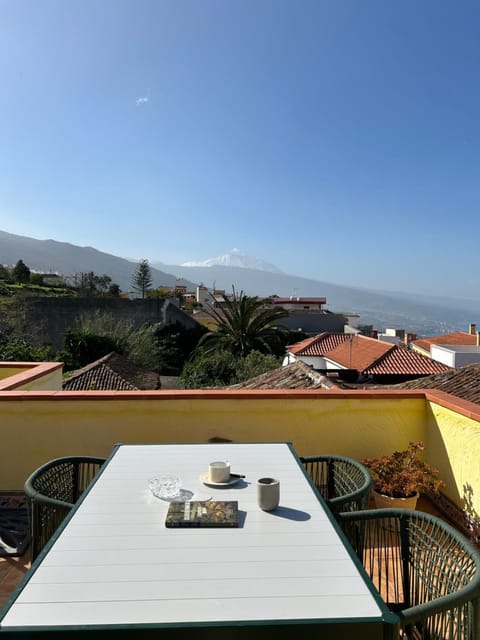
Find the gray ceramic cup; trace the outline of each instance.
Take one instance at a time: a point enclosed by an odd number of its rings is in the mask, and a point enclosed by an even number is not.
[[[280,492],[280,484],[278,479],[267,477],[258,479],[257,484],[257,501],[260,508],[265,511],[271,511],[277,508],[279,504]]]

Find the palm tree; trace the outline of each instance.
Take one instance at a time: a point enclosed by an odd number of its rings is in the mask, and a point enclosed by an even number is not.
[[[235,356],[245,357],[253,350],[263,353],[272,353],[284,344],[282,339],[288,333],[288,329],[277,324],[279,320],[288,316],[289,312],[282,308],[272,306],[266,300],[245,295],[242,290],[238,296],[233,287],[233,298],[224,297],[221,309],[212,307],[205,312],[217,322],[217,331],[210,331],[200,339],[196,351],[205,354],[221,349],[230,351]]]

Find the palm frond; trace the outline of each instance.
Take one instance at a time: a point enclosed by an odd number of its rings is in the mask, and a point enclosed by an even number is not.
[[[233,287],[233,294],[231,298],[224,297],[221,309],[213,307],[205,311],[217,324],[217,331],[211,331],[203,336],[199,342],[196,351],[206,353],[221,348],[230,350],[236,355],[245,356],[253,350],[258,350],[264,353],[271,353],[274,346],[278,346],[282,335],[288,330],[284,327],[278,326],[278,322],[289,315],[288,311],[270,306],[268,300],[246,295],[241,291],[238,295]]]

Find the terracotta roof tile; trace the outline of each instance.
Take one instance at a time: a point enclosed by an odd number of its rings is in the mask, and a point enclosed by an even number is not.
[[[112,390],[135,390],[158,389],[160,385],[160,379],[157,373],[143,370],[119,354],[113,352],[107,355],[75,372],[63,382],[63,389],[71,391],[90,390],[101,390],[105,391]]]
[[[349,369],[354,369],[362,373],[368,367],[375,363],[379,359],[395,347],[392,344],[364,336],[358,335],[349,336],[348,339],[324,355],[329,359]]]
[[[324,376],[310,368],[309,366],[300,361],[296,361],[288,365],[267,372],[238,384],[227,387],[229,389],[319,389],[323,388],[322,382]]]
[[[110,369],[105,365],[99,365],[87,371],[77,374],[66,380],[63,384],[63,389],[70,391],[93,390],[111,390],[134,391],[139,390],[137,387],[125,380],[119,375]]]
[[[476,335],[464,332],[455,332],[453,333],[430,337],[423,338],[412,341],[412,346],[422,349],[423,351],[430,352],[431,345],[476,345]]]
[[[351,339],[351,334],[325,332],[311,338],[308,338],[293,345],[288,346],[287,349],[291,354],[302,356],[322,356],[347,340]]]
[[[298,357],[307,356],[323,356],[343,367],[354,370],[365,375],[400,375],[423,376],[448,371],[450,367],[433,360],[406,347],[395,345],[391,343],[360,335],[326,332],[288,347],[288,351]]]
[[[389,385],[389,388],[404,389],[433,389],[440,390],[455,396],[464,400],[480,404],[480,363],[474,363],[433,375],[395,385]]]
[[[377,361],[363,371],[364,375],[408,375],[423,376],[433,374],[442,373],[451,369],[450,367],[413,351],[406,347],[394,345],[393,348],[386,353]]]

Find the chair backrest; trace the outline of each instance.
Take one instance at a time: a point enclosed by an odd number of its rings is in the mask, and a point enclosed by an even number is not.
[[[419,639],[443,638],[469,640],[480,638],[480,554],[461,533],[440,519],[419,511],[383,509],[352,513],[342,513],[339,519],[341,526],[382,598],[390,609],[399,616],[403,637]]]
[[[43,465],[32,473],[25,483],[24,487],[29,513],[32,561],[45,545],[96,474],[105,460],[104,458],[73,456],[55,459]]]
[[[325,455],[323,456],[309,456],[300,458],[308,474],[336,517],[341,511],[356,511],[368,508],[372,484],[371,476],[367,468],[356,460],[346,457]]]

